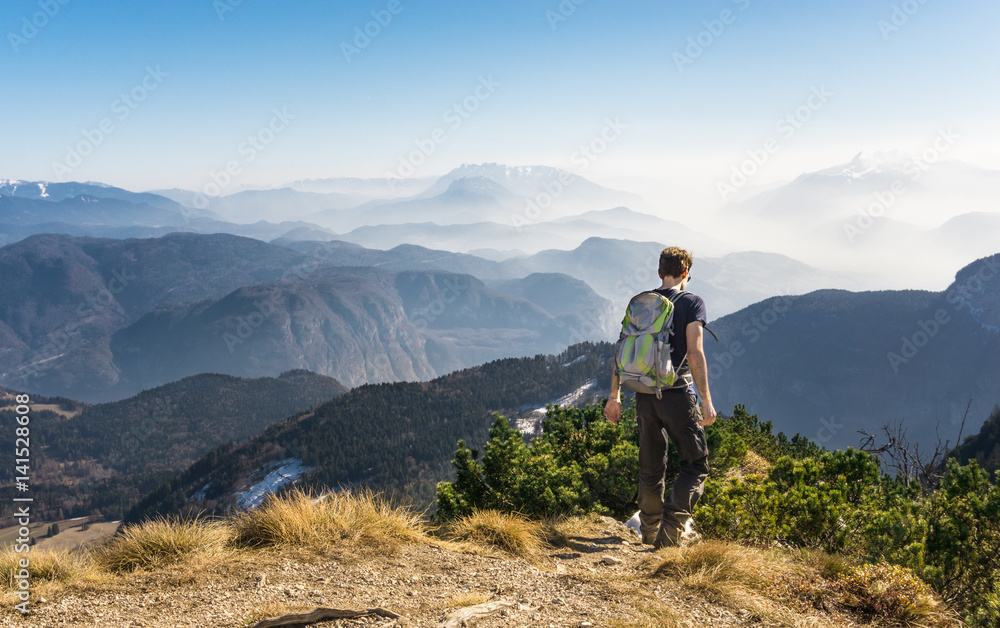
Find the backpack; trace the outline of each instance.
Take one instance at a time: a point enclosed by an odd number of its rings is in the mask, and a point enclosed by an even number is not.
[[[654,291],[645,291],[630,299],[622,325],[621,334],[616,346],[616,366],[622,386],[635,392],[655,394],[660,398],[662,389],[688,386],[692,381],[691,371],[682,369],[687,357],[676,370],[671,360],[670,337],[673,333],[674,303],[687,291],[679,291],[668,298]]]

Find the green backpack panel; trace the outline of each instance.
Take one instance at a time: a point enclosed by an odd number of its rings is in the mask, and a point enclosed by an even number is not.
[[[674,369],[671,359],[670,337],[672,330],[675,301],[686,292],[680,291],[668,298],[654,291],[647,291],[634,296],[630,301],[623,320],[621,333],[616,348],[616,363],[621,385],[635,392],[654,394],[659,398],[663,389],[689,386],[691,379],[690,370]]]

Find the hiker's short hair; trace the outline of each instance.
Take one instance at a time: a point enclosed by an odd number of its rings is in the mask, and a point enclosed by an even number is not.
[[[691,268],[693,264],[693,259],[690,253],[677,247],[669,247],[662,250],[660,254],[658,273],[661,278],[669,276],[674,277],[680,277],[683,273]]]

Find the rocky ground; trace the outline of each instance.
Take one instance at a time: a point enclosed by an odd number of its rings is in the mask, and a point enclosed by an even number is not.
[[[634,532],[609,518],[593,518],[563,536],[560,544],[522,559],[472,546],[435,541],[380,548],[347,545],[323,557],[302,549],[235,552],[226,558],[194,559],[172,567],[90,582],[43,589],[26,617],[6,606],[0,618],[1,626],[75,627],[80,626],[135,627],[247,627],[266,619],[325,607],[348,610],[385,609],[388,613],[317,622],[312,626],[461,626],[460,612],[493,611],[467,623],[484,628],[504,626],[864,626],[857,618],[831,608],[819,610],[782,587],[756,592],[726,585],[726,573],[692,579],[653,575],[655,569],[673,550],[655,551],[639,544]],[[810,578],[799,569],[791,578]]]

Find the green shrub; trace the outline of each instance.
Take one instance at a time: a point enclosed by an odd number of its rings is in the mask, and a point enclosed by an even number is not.
[[[889,563],[923,579],[972,626],[1000,626],[1000,490],[974,462],[967,467],[951,460],[939,490],[924,496],[918,483],[884,474],[876,457],[853,449],[829,452],[797,435],[790,440],[738,405],[731,417],[721,417],[706,430],[712,470],[694,517],[702,536],[765,545],[813,548],[874,564]],[[523,513],[538,518],[557,514],[610,513],[623,518],[636,511],[637,430],[634,404],[623,411],[622,420],[614,426],[602,418],[603,404],[583,408],[550,407],[542,436],[529,442],[497,415],[482,459],[460,441],[453,463],[458,470],[456,482],[438,485],[438,514],[446,518],[467,515],[478,509]],[[752,450],[771,467],[765,473],[733,474]],[[678,456],[672,446],[668,458],[667,483],[674,478]],[[873,599],[870,608],[893,609],[890,597]]]

